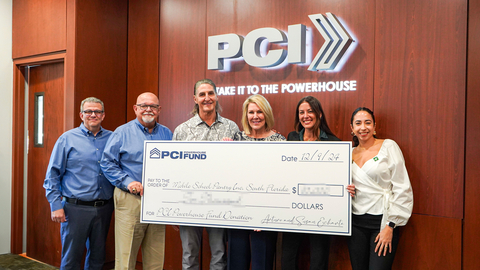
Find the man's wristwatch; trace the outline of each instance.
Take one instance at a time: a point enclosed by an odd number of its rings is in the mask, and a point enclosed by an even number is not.
[[[388,222],[387,225],[393,229],[397,226],[396,225],[394,222]]]

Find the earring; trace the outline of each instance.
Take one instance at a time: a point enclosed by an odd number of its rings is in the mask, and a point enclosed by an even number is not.
[[[374,130],[373,135],[376,135],[376,131],[375,132]]]
[[[354,132],[352,130],[351,134],[354,138],[356,136]]]

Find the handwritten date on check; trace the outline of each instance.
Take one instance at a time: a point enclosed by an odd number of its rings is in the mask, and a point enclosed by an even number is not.
[[[142,201],[141,222],[146,223],[250,229],[328,234],[337,235],[351,235],[351,201],[345,187],[351,183],[351,142],[209,142],[145,141],[143,178],[144,194]]]

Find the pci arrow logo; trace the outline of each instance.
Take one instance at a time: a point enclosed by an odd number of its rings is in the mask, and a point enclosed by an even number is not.
[[[244,37],[234,33],[212,36],[208,36],[208,62],[207,66],[209,70],[231,70],[225,64],[225,60],[231,60],[243,57],[243,59],[248,65],[259,68],[266,68],[277,67],[285,62],[289,64],[307,64],[306,53],[307,46],[306,42],[307,28],[305,24],[297,24],[293,25],[288,25],[288,37],[286,32],[275,28],[267,27],[253,30]],[[333,70],[349,47],[353,40],[338,19],[331,13],[326,13],[326,15],[320,14],[308,15],[308,16],[325,40],[313,61],[309,65],[308,70],[312,71],[325,70]],[[261,47],[265,39],[268,43],[286,45],[286,48],[272,49],[268,50],[266,46]]]
[[[153,159],[160,159],[160,153],[161,153],[159,149],[155,148],[153,148],[150,152],[150,158]]]
[[[309,71],[326,70],[333,70],[350,45],[354,41],[335,16],[331,13],[326,13],[327,17],[322,14],[309,15],[310,20],[312,21],[325,40],[323,45],[312,62],[308,69]]]

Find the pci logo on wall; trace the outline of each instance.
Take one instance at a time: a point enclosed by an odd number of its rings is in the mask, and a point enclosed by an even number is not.
[[[225,70],[224,59],[234,59],[242,57],[248,65],[260,68],[275,67],[284,62],[287,57],[288,64],[306,64],[306,26],[302,24],[288,25],[288,39],[284,32],[275,28],[261,28],[253,30],[244,37],[237,34],[227,34],[212,36],[208,36],[208,70]],[[331,13],[326,13],[326,16],[322,14],[309,15],[310,19],[323,37],[326,40],[307,69],[311,71],[328,70],[333,70],[348,49],[353,40],[338,19]],[[287,44],[287,49],[273,49],[266,52],[262,52],[261,43],[265,44],[265,40],[274,44]]]

